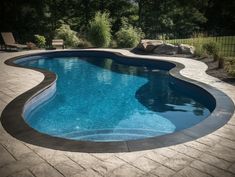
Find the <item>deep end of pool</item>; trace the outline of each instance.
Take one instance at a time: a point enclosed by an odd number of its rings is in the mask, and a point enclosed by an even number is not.
[[[14,100],[4,109],[1,120],[4,127],[11,135],[21,140],[38,145],[63,150],[87,152],[124,152],[148,149],[167,146],[193,140],[212,132],[226,123],[230,118],[234,110],[234,106],[230,98],[220,91],[209,86],[183,77],[179,72],[184,66],[174,62],[126,57],[111,52],[89,51],[66,51],[62,52],[43,53],[10,59],[5,63],[19,67],[30,67],[45,74],[45,80],[38,86],[18,97]],[[20,105],[14,116],[8,111]],[[63,79],[72,81],[65,83]],[[57,66],[53,68],[53,61]],[[86,84],[85,88],[80,87]],[[46,67],[42,67],[43,62]],[[65,92],[69,96],[64,96]],[[16,122],[19,126],[14,125]],[[75,69],[77,73],[74,75]]]

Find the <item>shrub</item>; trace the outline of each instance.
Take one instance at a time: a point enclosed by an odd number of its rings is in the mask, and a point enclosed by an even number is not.
[[[235,58],[227,58],[225,61],[225,69],[228,73],[230,75],[234,77],[235,77]]]
[[[97,12],[93,20],[91,20],[89,24],[88,35],[89,40],[94,46],[99,47],[108,47],[110,43],[111,39],[111,25],[108,13],[103,13]]]
[[[212,55],[213,56],[215,60],[217,60],[219,53],[219,48],[217,43],[213,41],[207,41],[209,42],[205,42],[202,46],[202,47],[208,55]]]
[[[64,41],[65,46],[68,47],[77,47],[79,43],[79,38],[77,36],[77,32],[72,30],[71,29],[69,25],[63,24],[62,24],[60,28],[56,29],[55,34],[55,38],[59,39],[63,39]]]
[[[129,26],[122,26],[121,28],[116,34],[117,43],[118,47],[123,47],[121,48],[125,47],[127,48],[134,47],[138,44],[143,35],[142,31],[139,29],[135,28],[131,25],[127,25]]]
[[[91,43],[84,38],[82,38],[79,43],[77,47],[80,48],[92,48],[93,47]]]
[[[194,43],[195,51],[194,55],[199,57],[203,57],[205,54],[205,50],[202,46],[202,44],[195,44]]]
[[[117,41],[113,39],[110,43],[110,46],[108,47],[113,48],[117,48]]]
[[[35,39],[35,42],[38,47],[41,48],[45,47],[46,43],[46,38],[44,36],[40,35],[34,35]]]
[[[219,48],[218,44],[214,41],[209,39],[199,38],[195,38],[195,40],[194,38],[190,44],[194,46],[195,48],[195,55],[197,56],[201,56],[201,57],[210,55],[213,56],[213,57],[215,61],[219,59],[220,55],[219,57]]]

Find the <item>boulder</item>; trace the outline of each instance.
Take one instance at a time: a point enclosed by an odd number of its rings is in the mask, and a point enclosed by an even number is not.
[[[162,44],[157,47],[153,50],[153,53],[158,54],[174,55],[178,53],[178,46],[173,45],[171,44],[165,43],[163,44]]]
[[[141,40],[137,47],[137,49],[139,49],[146,52],[152,52],[157,46],[158,48],[158,46],[163,44],[163,41],[161,40],[152,40],[145,39]]]
[[[180,44],[179,47],[179,52],[180,54],[193,55],[195,52],[195,47],[193,46],[188,45],[184,44]]]

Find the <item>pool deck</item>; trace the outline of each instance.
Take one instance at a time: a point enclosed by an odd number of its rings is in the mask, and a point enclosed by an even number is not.
[[[54,177],[67,176],[76,177],[95,177],[103,176],[112,177],[116,176],[139,177],[158,177],[177,176],[202,177],[211,176],[220,177],[235,176],[235,113],[229,122],[221,128],[208,135],[192,141],[177,145],[156,149],[124,153],[86,153],[62,151],[45,148],[25,143],[14,138],[5,131],[0,123],[0,176],[23,177]],[[43,80],[43,74],[32,70],[8,66],[3,62],[12,57],[29,53],[39,52],[37,51],[27,51],[23,52],[0,52],[0,113],[7,104],[17,96],[35,86]],[[205,71],[207,67],[204,63],[191,59],[172,57],[161,57],[156,58],[178,62],[184,64],[185,68],[179,72],[184,76],[207,84],[224,92],[235,102],[235,86],[230,85],[206,74]],[[110,51],[120,52],[125,55],[132,56],[136,56],[125,50],[113,50]],[[145,58],[147,56],[139,56]]]

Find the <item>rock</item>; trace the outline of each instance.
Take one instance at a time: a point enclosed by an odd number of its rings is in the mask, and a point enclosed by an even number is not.
[[[143,39],[143,41],[142,39],[136,48],[146,52],[151,52],[157,47],[162,44],[163,44],[163,41],[161,40],[153,40]]]
[[[162,44],[157,47],[153,50],[153,53],[158,54],[174,55],[178,53],[178,46],[173,45],[171,44],[165,43],[163,44]]]
[[[179,47],[179,52],[180,54],[193,55],[195,52],[195,47],[193,46],[188,45],[184,44],[180,44]]]

